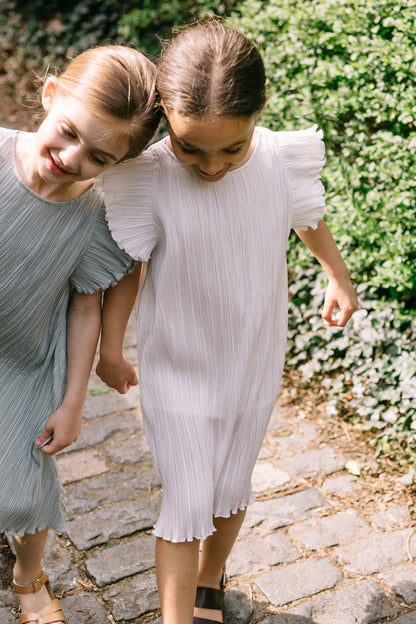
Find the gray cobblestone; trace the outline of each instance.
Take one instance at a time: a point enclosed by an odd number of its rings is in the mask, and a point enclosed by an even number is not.
[[[146,534],[145,536],[92,553],[87,555],[86,562],[86,570],[98,587],[102,587],[138,573],[144,572],[154,567],[154,554],[155,538]]]
[[[277,464],[293,477],[308,478],[319,475],[328,475],[340,470],[344,467],[344,460],[338,456],[335,450],[329,447],[325,447],[320,449],[314,449],[302,452],[296,455],[286,458],[283,464]]]
[[[147,464],[141,465],[135,473],[127,472],[111,473],[82,482],[68,485],[66,489],[66,509],[69,516],[86,513],[94,510],[102,505],[113,505],[119,502],[135,498],[138,492],[147,492],[160,486],[160,480],[158,475],[155,470],[154,466]]]
[[[131,620],[159,607],[159,601],[155,573],[149,573],[136,576],[114,586],[103,593],[104,600],[110,604],[113,616],[116,621],[125,620]]]
[[[315,509],[326,506],[328,503],[323,495],[313,488],[305,488],[305,489],[295,493],[269,500],[256,502],[248,508],[245,523],[249,528],[261,524],[266,530],[273,530],[287,526],[310,517]]]
[[[372,574],[380,572],[385,568],[405,562],[409,559],[409,552],[411,556],[416,554],[416,536],[413,536],[410,529],[400,531],[375,535],[367,539],[361,539],[348,546],[337,548],[335,552],[339,562],[345,569],[351,572],[363,574]]]
[[[3,624],[15,624],[16,620],[10,608],[4,607],[0,607],[0,622]]]
[[[288,563],[294,561],[302,556],[301,552],[296,548],[286,536],[279,533],[273,533],[260,540],[255,537],[237,541],[227,562],[227,574],[230,578],[249,573],[250,571],[254,573],[282,563]]]
[[[139,496],[133,501],[124,501],[122,505],[118,505],[90,512],[77,519],[71,520],[67,523],[67,534],[78,550],[85,550],[108,541],[131,535],[138,531],[150,529],[157,520],[160,504],[160,494],[149,494]]]
[[[385,593],[383,589],[376,583],[372,581],[362,581],[326,594],[314,600],[308,601],[302,605],[287,612],[292,615],[298,615],[308,618],[315,624],[371,624],[387,617],[396,615],[401,611],[397,602]]]
[[[104,624],[110,622],[106,610],[98,601],[94,595],[85,593],[74,595],[63,598],[61,602],[64,613],[70,621],[70,624]]]
[[[89,447],[95,446],[110,439],[126,438],[137,432],[142,430],[140,423],[133,413],[127,413],[117,418],[111,417],[104,417],[84,423],[79,439],[70,447],[71,452]]]
[[[327,559],[313,559],[302,562],[291,564],[264,574],[256,578],[256,583],[261,590],[272,604],[276,606],[281,606],[302,598],[308,597],[333,587],[341,580],[342,576],[341,572]]]
[[[391,624],[416,624],[416,611],[414,611],[406,614],[396,619],[392,620],[391,619]]]
[[[114,462],[124,466],[149,461],[152,459],[151,455],[144,433],[134,436],[130,436],[126,439],[119,441],[107,443],[103,446],[106,455]]]
[[[400,565],[390,569],[380,575],[380,576],[395,594],[404,600],[409,605],[416,604],[416,563],[412,562],[406,564]]]

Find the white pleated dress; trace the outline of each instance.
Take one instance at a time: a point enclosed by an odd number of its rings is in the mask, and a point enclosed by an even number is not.
[[[321,132],[315,127],[301,131],[274,132],[260,127],[256,129],[256,147],[249,161],[217,182],[202,181],[178,161],[163,139],[149,148],[139,159],[117,166],[100,176],[97,185],[104,193],[110,230],[120,246],[136,259],[150,262],[138,309],[138,349],[141,398],[146,436],[163,484],[162,510],[154,531],[157,536],[176,542],[205,538],[214,532],[213,517],[228,517],[254,500],[251,488],[251,476],[279,389],[286,350],[288,288],[287,283],[286,248],[290,229],[315,228],[323,216],[324,190],[319,176],[324,162],[324,146]]]
[[[62,403],[66,381],[66,322],[68,301],[73,289],[86,293],[102,290],[114,284],[133,268],[135,263],[113,240],[106,224],[103,201],[92,188],[73,201],[55,202],[41,198],[29,189],[18,174],[14,158],[17,131],[0,128],[0,443],[0,531],[21,535],[42,530],[48,527],[61,531],[65,529],[65,515],[62,489],[54,457],[47,455],[34,444],[51,414]]]

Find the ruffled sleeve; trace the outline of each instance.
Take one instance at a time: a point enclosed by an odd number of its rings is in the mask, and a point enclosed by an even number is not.
[[[286,164],[289,177],[289,190],[291,195],[292,213],[292,219],[291,228],[305,230],[309,227],[315,229],[324,215],[325,200],[324,195],[325,190],[321,180],[321,171],[325,163],[325,147],[322,139],[323,133],[315,125],[308,129],[298,131],[278,132],[280,152]]]
[[[158,234],[153,211],[153,189],[156,160],[149,149],[138,158],[113,167],[101,175],[96,180],[96,188],[104,200],[106,207],[107,219],[112,235],[120,247],[137,260],[148,261],[156,243]]]
[[[81,259],[71,277],[70,283],[77,291],[90,294],[113,286],[125,276],[133,270],[138,263],[119,247],[112,237],[107,224],[104,209],[97,216],[92,234]]]

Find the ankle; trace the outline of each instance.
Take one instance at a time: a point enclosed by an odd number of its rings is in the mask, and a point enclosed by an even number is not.
[[[198,587],[205,587],[215,589],[219,589],[224,590],[226,582],[225,569],[221,569],[220,573],[216,572],[212,573],[200,572],[198,578]]]
[[[31,570],[31,569],[27,570],[23,570],[16,566],[15,565],[13,572],[13,582],[17,585],[21,587],[25,587],[33,584],[35,580],[39,579],[43,574],[42,568],[38,569]]]

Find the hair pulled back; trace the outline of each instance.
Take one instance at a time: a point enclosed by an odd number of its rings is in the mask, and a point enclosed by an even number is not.
[[[200,118],[212,115],[222,115],[248,117],[260,112],[265,102],[265,71],[262,57],[256,46],[242,34],[223,25],[219,20],[211,19],[206,22],[192,25],[179,32],[165,48],[161,55],[157,80],[157,86],[164,112],[168,114],[172,111],[183,116]]]
[[[91,113],[100,118],[110,116],[126,122],[122,132],[129,140],[129,150],[122,160],[138,156],[150,141],[158,126],[161,115],[160,108],[157,104],[155,81],[157,71],[155,64],[137,50],[123,45],[106,45],[86,50],[71,61],[67,68],[58,78],[58,92],[79,99]]]

